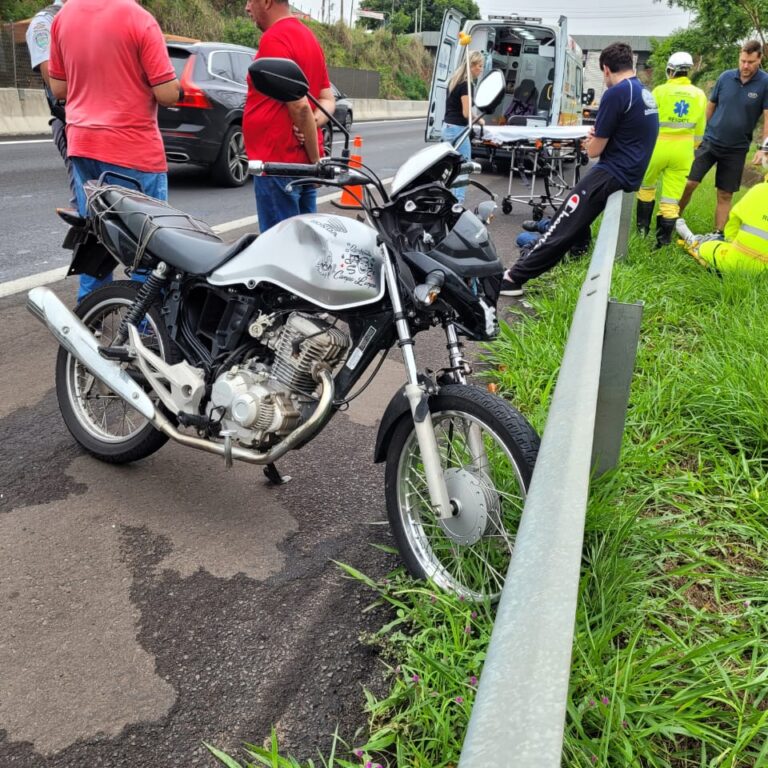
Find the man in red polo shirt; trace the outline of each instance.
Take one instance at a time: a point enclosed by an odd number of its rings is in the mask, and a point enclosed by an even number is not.
[[[327,122],[326,116],[318,110],[314,112],[307,98],[285,103],[269,98],[255,89],[249,79],[247,99],[243,117],[243,128],[246,150],[249,160],[292,163],[315,163],[322,156],[321,126]],[[322,49],[312,32],[290,13],[288,0],[248,0],[245,11],[263,32],[256,58],[269,57],[292,59],[302,69],[309,83],[309,91],[329,113],[333,113],[335,105]],[[286,187],[293,179],[281,177],[254,176],[254,184],[260,231],[265,231],[282,220],[298,214],[316,212],[316,189],[309,186],[299,186],[288,192]]]
[[[54,98],[66,99],[67,119],[66,131],[68,150],[75,173],[77,203],[80,214],[86,216],[87,210],[83,184],[109,170],[137,180],[148,195],[167,201],[167,167],[163,143],[157,121],[157,105],[171,106],[179,99],[179,85],[162,33],[154,17],[134,0],[69,0],[56,16],[51,27],[51,45],[48,72]],[[82,274],[78,299],[112,278],[101,281]],[[109,179],[120,185],[119,179]]]

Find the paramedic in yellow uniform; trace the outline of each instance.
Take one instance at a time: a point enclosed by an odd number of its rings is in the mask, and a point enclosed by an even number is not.
[[[755,272],[768,269],[768,175],[765,180],[751,188],[731,209],[724,232],[725,241],[721,239],[711,239],[707,235],[703,241],[699,236],[686,233],[686,248],[699,262],[722,273],[739,271],[744,272]],[[768,139],[763,146],[763,167],[768,172]],[[686,228],[682,218],[677,228],[682,235]]]
[[[702,140],[706,123],[707,98],[704,92],[692,84],[688,76],[693,67],[692,57],[686,52],[676,52],[668,59],[666,71],[668,81],[652,90],[659,110],[660,130],[654,151],[637,196],[637,229],[643,236],[649,232],[655,203],[657,183],[660,177],[662,182],[659,212],[656,221],[656,248],[669,244],[679,215],[679,202],[685,188],[689,171],[694,159],[694,150]]]

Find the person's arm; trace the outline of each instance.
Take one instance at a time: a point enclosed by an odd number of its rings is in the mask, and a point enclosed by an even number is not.
[[[49,77],[49,85],[52,95],[56,100],[63,101],[67,99],[67,81]]]
[[[46,86],[50,88],[50,82],[49,73],[48,62],[47,60],[40,63],[39,68],[39,72]]]
[[[706,122],[710,121],[714,113],[717,106],[717,103],[710,100],[707,102],[706,113]]]
[[[144,35],[140,51],[140,61],[153,95],[158,104],[168,107],[173,105],[180,99],[180,85],[169,57],[166,43],[159,26],[155,20],[151,19],[144,31]]]
[[[763,110],[763,135],[762,140],[753,158],[753,164],[761,164],[763,157],[766,153],[760,148],[767,145],[765,144],[768,140],[768,107]]]
[[[180,84],[178,78],[172,80],[152,87],[153,95],[158,104],[168,107],[173,105],[180,100]]]
[[[701,100],[699,103],[699,109],[700,113],[694,130],[694,147],[697,148],[701,144],[706,129],[707,115],[707,108],[705,102],[706,97],[702,94],[698,95]]]
[[[55,100],[65,100],[67,96],[67,84],[65,71],[58,43],[58,18],[55,18],[50,28],[50,44],[48,54],[48,59],[45,63],[46,72],[48,79],[48,85]]]
[[[604,138],[591,135],[587,137],[585,144],[588,157],[593,159],[599,157],[604,150],[610,138]]]
[[[286,106],[297,133],[303,135],[304,139],[304,149],[307,154],[310,163],[317,163],[320,159],[320,152],[317,133],[317,124],[311,107],[308,98],[304,97],[296,101],[287,102]]]
[[[594,126],[590,131],[585,143],[585,147],[588,157],[593,158],[599,157],[605,149],[618,124],[619,117],[624,106],[616,90],[620,86],[613,86],[604,92],[596,117]]]
[[[317,98],[318,104],[324,108],[329,114],[333,115],[336,107],[336,103],[333,91],[330,87],[321,90]],[[314,110],[314,117],[318,128],[319,128],[326,124],[329,120],[321,110]]]

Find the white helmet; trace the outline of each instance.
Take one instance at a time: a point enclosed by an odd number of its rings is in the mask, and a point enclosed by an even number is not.
[[[688,52],[674,52],[669,58],[667,64],[666,71],[669,77],[676,76],[682,72],[688,72],[692,69],[694,65],[692,57]]]

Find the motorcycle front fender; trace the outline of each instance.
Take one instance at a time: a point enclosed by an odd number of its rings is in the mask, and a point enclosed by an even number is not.
[[[405,392],[404,384],[395,394],[389,403],[381,419],[374,449],[374,463],[382,463],[386,458],[387,451],[392,434],[401,420],[406,417],[411,418],[410,404]],[[434,382],[423,374],[419,374],[419,382],[425,385],[428,392],[434,389]],[[426,399],[421,402],[426,403]]]

